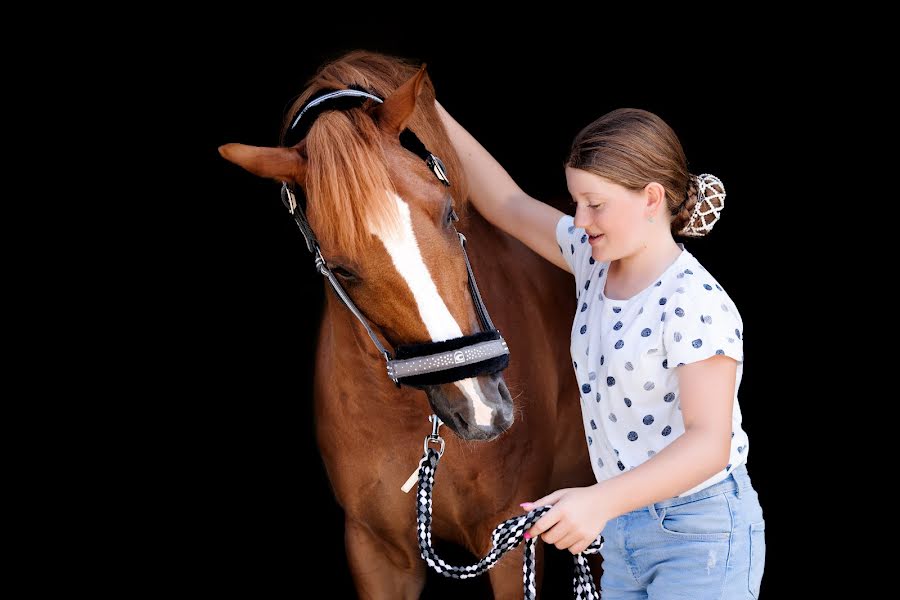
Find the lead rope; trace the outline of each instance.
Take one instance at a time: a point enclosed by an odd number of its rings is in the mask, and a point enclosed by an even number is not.
[[[467,579],[481,575],[494,566],[504,554],[516,548],[524,539],[524,534],[551,506],[535,508],[525,514],[506,520],[495,528],[491,534],[492,548],[476,565],[460,567],[447,564],[437,554],[431,544],[432,508],[432,492],[434,487],[437,464],[444,451],[444,441],[436,432],[441,423],[437,416],[432,416],[433,433],[425,438],[425,453],[420,462],[418,473],[418,488],[416,506],[416,522],[418,542],[422,557],[428,566],[443,576],[456,579]],[[574,556],[575,572],[573,580],[574,595],[577,600],[600,600],[595,586],[585,555],[599,553],[604,543],[601,535],[581,553]],[[536,537],[525,541],[523,568],[524,600],[536,600],[535,578],[535,551]],[[441,447],[439,452],[427,445],[429,441],[440,442]]]

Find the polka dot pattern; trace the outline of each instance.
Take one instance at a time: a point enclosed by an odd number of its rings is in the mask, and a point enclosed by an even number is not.
[[[743,357],[743,324],[734,303],[720,284],[681,244],[679,256],[642,290],[625,299],[612,299],[605,296],[610,263],[592,258],[585,230],[575,227],[571,216],[563,216],[557,227],[557,243],[574,276],[574,293],[578,299],[573,311],[571,349],[579,390],[585,438],[596,478],[600,482],[651,459],[685,431],[678,388],[679,367],[723,354],[739,362],[735,390],[739,389]],[[749,453],[748,437],[740,426],[740,409],[736,400],[733,409],[731,451],[727,468],[698,485],[710,485],[745,461]]]

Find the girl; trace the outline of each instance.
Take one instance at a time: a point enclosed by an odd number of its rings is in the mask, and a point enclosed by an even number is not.
[[[732,599],[758,597],[765,559],[764,515],[746,469],[749,446],[737,397],[743,369],[743,324],[736,306],[716,280],[673,235],[699,237],[710,231],[724,205],[724,188],[716,177],[689,175],[681,144],[672,129],[655,114],[635,109],[616,109],[587,126],[575,138],[564,172],[575,207],[574,218],[528,196],[480,144],[438,105],[438,110],[461,159],[471,186],[471,198],[482,216],[573,276],[578,301],[570,340],[574,372],[579,383],[586,440],[597,483],[590,487],[561,489],[522,507],[553,506],[526,534],[577,554],[603,533],[601,592],[603,599],[670,597]]]

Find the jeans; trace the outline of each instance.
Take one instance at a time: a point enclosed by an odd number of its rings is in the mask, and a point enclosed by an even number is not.
[[[603,570],[601,582],[601,600],[639,599],[670,600],[733,600],[758,598],[765,562],[765,522],[756,490],[752,486],[746,465],[742,463],[725,479],[687,496],[667,499],[620,516],[607,522],[602,534],[605,541],[602,550]]]

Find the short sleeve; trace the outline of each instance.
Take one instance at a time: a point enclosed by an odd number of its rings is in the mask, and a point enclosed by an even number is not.
[[[696,274],[692,273],[679,280],[681,287],[672,296],[668,302],[663,330],[663,339],[669,368],[704,360],[715,355],[727,355],[740,363],[744,361],[743,342],[743,325],[741,317],[731,298],[707,272],[698,270]]]
[[[559,220],[556,227],[556,236],[559,249],[574,275],[577,283],[584,280],[586,274],[594,262],[591,256],[592,252],[585,229],[574,227],[574,218],[570,215],[563,215]]]

